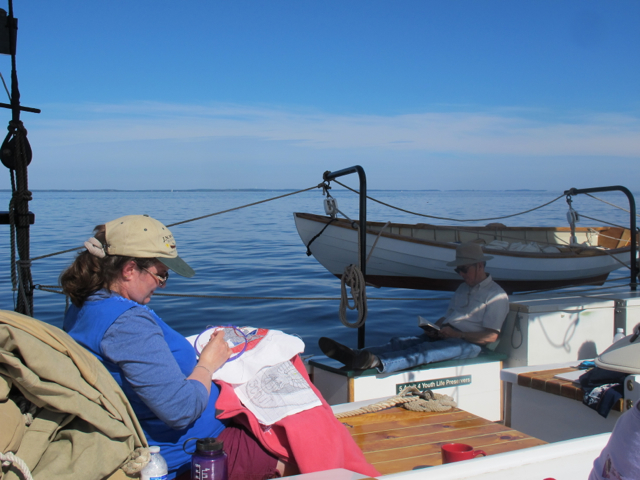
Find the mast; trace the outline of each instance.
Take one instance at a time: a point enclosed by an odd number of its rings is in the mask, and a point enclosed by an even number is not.
[[[11,276],[13,288],[17,293],[15,310],[26,315],[33,316],[33,285],[31,273],[30,248],[30,226],[35,218],[29,210],[29,202],[32,197],[28,187],[27,167],[31,161],[32,153],[27,137],[27,132],[20,118],[20,111],[28,111],[39,113],[38,109],[21,107],[16,65],[17,20],[13,14],[13,0],[8,0],[9,12],[0,11],[0,35],[0,53],[11,55],[11,82],[10,105],[0,103],[0,107],[10,108],[12,113],[8,128],[8,133],[0,148],[0,160],[10,170],[12,197],[6,217],[8,223],[11,227]],[[14,257],[17,249],[18,260]]]

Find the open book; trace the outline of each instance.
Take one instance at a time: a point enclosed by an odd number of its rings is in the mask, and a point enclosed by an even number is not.
[[[418,316],[418,326],[424,329],[425,328],[432,328],[438,331],[440,330],[440,326],[420,316]]]

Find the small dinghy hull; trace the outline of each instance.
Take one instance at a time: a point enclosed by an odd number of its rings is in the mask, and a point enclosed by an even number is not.
[[[602,285],[612,271],[630,264],[630,230],[614,227],[576,228],[577,245],[569,245],[571,230],[567,227],[507,227],[501,224],[491,224],[485,227],[458,227],[421,224],[385,224],[377,222],[367,222],[367,254],[369,258],[366,269],[367,282],[376,286],[430,290],[453,291],[460,285],[461,279],[446,263],[454,260],[457,243],[472,241],[481,243],[486,254],[495,257],[487,263],[487,271],[508,293],[580,285]],[[314,256],[330,272],[340,278],[347,265],[358,263],[358,230],[347,220],[305,213],[295,213],[294,217],[299,236]]]

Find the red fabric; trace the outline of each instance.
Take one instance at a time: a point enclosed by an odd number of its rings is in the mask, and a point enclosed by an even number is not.
[[[229,425],[223,431],[217,438],[218,441],[224,442],[224,450],[227,454],[228,476],[228,480],[261,480],[277,478],[281,477],[277,469],[278,459],[270,454],[248,430],[243,426]]]
[[[231,385],[221,381],[215,380],[221,389],[216,405],[218,419],[230,419],[248,428],[266,449],[287,463],[295,463],[302,474],[337,468],[344,468],[370,477],[380,476],[379,472],[365,460],[363,453],[353,440],[346,427],[335,418],[330,407],[316,388],[310,381],[305,368],[298,355],[292,359],[293,364],[321,400],[322,405],[284,418],[271,426],[262,426],[251,412],[245,408],[237,397]]]

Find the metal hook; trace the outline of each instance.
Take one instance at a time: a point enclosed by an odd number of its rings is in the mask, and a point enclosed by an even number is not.
[[[329,190],[331,189],[330,182],[331,181],[325,181],[322,183],[323,195],[324,196],[331,197]]]

